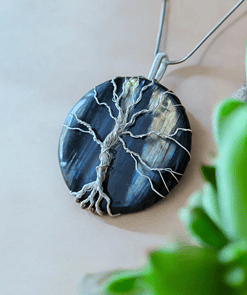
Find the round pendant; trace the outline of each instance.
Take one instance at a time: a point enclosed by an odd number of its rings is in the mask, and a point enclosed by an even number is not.
[[[59,161],[63,177],[71,193],[80,204],[82,208],[88,209],[99,214],[106,213],[112,216],[119,214],[141,211],[157,202],[167,195],[176,185],[184,173],[190,159],[191,141],[191,135],[190,125],[184,108],[177,97],[170,91],[155,80],[151,81],[143,77],[126,78],[118,77],[97,86],[81,98],[68,115],[63,126],[59,143]]]

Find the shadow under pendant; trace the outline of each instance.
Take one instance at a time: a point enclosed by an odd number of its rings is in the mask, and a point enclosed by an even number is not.
[[[141,211],[162,199],[175,187],[184,173],[191,156],[191,131],[189,121],[184,108],[177,97],[170,91],[155,80],[149,80],[143,77],[134,77],[128,78],[118,77],[101,84],[90,91],[76,104],[68,115],[64,123],[59,142],[59,161],[63,177],[71,193],[82,208],[88,209],[99,214],[107,213],[111,216]]]

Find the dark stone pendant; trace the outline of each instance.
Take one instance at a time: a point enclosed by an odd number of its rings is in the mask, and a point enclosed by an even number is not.
[[[81,99],[73,108],[65,120],[59,142],[59,160],[62,173],[65,181],[76,201],[80,203],[82,208],[86,208],[99,214],[104,213],[111,215],[141,211],[162,199],[174,188],[181,178],[190,159],[191,141],[191,132],[189,122],[184,108],[176,96],[155,80],[151,81],[143,77],[137,77],[127,78],[117,77],[96,87],[85,95]]]

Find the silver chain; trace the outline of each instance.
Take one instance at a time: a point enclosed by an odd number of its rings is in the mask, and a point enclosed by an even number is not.
[[[207,33],[205,37],[196,45],[192,51],[183,58],[178,60],[172,61],[170,61],[167,54],[159,51],[164,24],[166,7],[166,0],[164,0],[161,15],[159,30],[158,32],[156,46],[154,54],[154,61],[148,76],[148,79],[155,79],[159,82],[161,80],[166,70],[168,65],[173,65],[181,63],[185,61],[192,56],[207,39],[216,31],[219,27],[245,0],[241,0],[229,11],[225,17],[223,17],[213,29]]]

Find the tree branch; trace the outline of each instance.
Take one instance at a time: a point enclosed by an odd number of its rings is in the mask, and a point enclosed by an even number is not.
[[[76,114],[74,114],[70,113],[70,115],[74,116],[78,123],[88,128],[88,130],[84,130],[79,128],[73,128],[66,125],[62,125],[68,129],[73,130],[77,130],[83,133],[88,133],[93,136],[94,141],[99,145],[102,147],[103,143],[97,138],[96,134],[92,128],[93,127],[89,124],[79,119]]]
[[[152,182],[152,180],[147,176],[141,173],[139,169],[138,168],[138,163],[135,157],[137,157],[141,164],[151,171],[158,171],[165,186],[169,193],[169,191],[168,187],[161,173],[161,171],[166,171],[170,172],[171,169],[167,170],[167,168],[153,168],[148,165],[141,157],[139,154],[132,151],[128,148],[127,148],[126,144],[122,138],[120,137],[119,136],[119,141],[121,142],[124,149],[134,160],[135,162],[135,168],[141,176],[146,177],[149,181],[151,185],[152,190],[156,192],[159,196],[164,197],[163,195],[162,195],[154,189]]]
[[[191,157],[191,155],[190,153],[183,145],[173,138],[172,137],[176,135],[178,131],[185,131],[192,132],[191,129],[180,128],[176,128],[178,129],[172,134],[171,135],[155,131],[151,131],[147,133],[138,135],[134,135],[132,132],[128,131],[124,131],[122,134],[128,135],[132,137],[132,138],[139,139],[149,136],[153,135],[153,134],[164,139],[164,138],[169,139],[173,141],[182,148],[188,153],[189,157]]]
[[[107,103],[103,102],[99,102],[98,98],[97,97],[97,91],[95,86],[94,89],[94,97],[97,103],[97,104],[102,105],[104,105],[108,109],[110,117],[116,121],[116,118],[114,116],[110,107]]]

